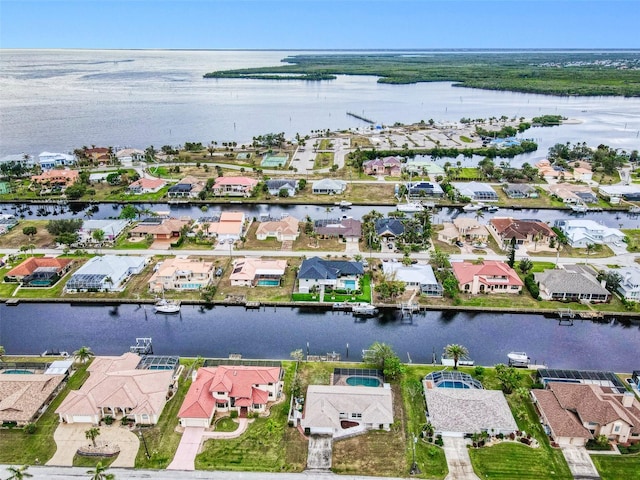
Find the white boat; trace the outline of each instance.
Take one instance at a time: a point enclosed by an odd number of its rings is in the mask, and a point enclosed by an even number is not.
[[[588,211],[588,209],[586,205],[581,204],[577,204],[571,206],[572,211],[580,213],[584,213]]]
[[[181,307],[179,301],[171,300],[167,300],[163,298],[159,300],[154,304],[154,309],[155,313],[160,313],[169,314],[178,313]]]
[[[528,366],[530,362],[530,359],[526,352],[511,352],[507,355],[508,357],[510,366]]]
[[[480,202],[476,203],[472,203],[468,204],[461,208],[465,211],[477,211],[482,209],[486,207],[485,206],[484,204]]]
[[[397,204],[396,207],[397,210],[403,212],[418,212],[424,210],[424,207],[421,203],[417,202],[406,202],[408,203],[401,204]]]
[[[70,354],[66,351],[60,351],[53,349],[51,350],[45,350],[41,355],[41,357],[51,356],[56,357],[61,357],[68,358]]]
[[[372,316],[378,314],[378,309],[374,306],[368,303],[354,303],[352,306],[352,313],[355,315],[368,316]]]
[[[474,360],[471,359],[467,357],[463,357],[458,359],[458,366],[474,366]],[[445,355],[442,355],[441,360],[441,364],[444,366],[448,366],[453,367],[455,362],[453,358],[450,358]]]
[[[485,210],[490,213],[494,213],[498,211],[499,209],[499,207],[495,206],[490,206]]]
[[[339,202],[334,203],[341,208],[347,208],[352,206],[353,205],[352,202],[349,202],[345,200],[343,200]]]

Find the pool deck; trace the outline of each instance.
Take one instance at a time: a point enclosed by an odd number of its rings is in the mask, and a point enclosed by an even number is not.
[[[347,383],[347,379],[351,377],[359,377],[356,375],[343,375],[332,373],[330,379],[330,385],[341,386],[354,386]],[[364,376],[360,376],[363,378],[372,378],[376,379],[380,384],[375,387],[371,388],[381,387],[383,386],[384,380],[380,378],[369,375]]]

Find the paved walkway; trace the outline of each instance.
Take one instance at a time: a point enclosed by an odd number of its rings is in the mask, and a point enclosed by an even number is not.
[[[562,452],[566,460],[574,479],[579,480],[584,480],[601,479],[590,456],[585,447],[571,446],[561,447]]]
[[[195,470],[195,457],[201,450],[201,446],[205,440],[214,439],[227,439],[239,437],[246,431],[248,424],[248,419],[241,417],[238,421],[238,428],[232,432],[225,432],[205,431],[204,427],[185,427],[181,440],[173,460],[166,469],[173,470],[191,471]]]
[[[449,473],[444,480],[479,480],[473,470],[467,447],[468,440],[456,437],[443,437],[444,445],[443,449],[446,457]]]
[[[87,423],[80,423],[68,424],[60,423],[54,433],[54,440],[56,443],[57,449],[54,455],[47,463],[47,465],[66,466],[72,466],[74,456],[78,448],[90,444],[90,440],[86,439],[85,432],[93,426]],[[139,440],[136,434],[125,427],[115,424],[110,426],[99,426],[100,434],[96,439],[96,444],[101,444],[116,445],[120,447],[120,453],[112,465],[114,467],[120,467],[133,468],[135,465],[135,460],[139,447]]]

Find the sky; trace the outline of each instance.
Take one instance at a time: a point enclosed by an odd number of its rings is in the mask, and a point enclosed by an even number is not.
[[[405,49],[440,48],[640,48],[640,0],[359,0],[135,0],[123,1],[101,0],[0,0],[0,48],[175,49]]]

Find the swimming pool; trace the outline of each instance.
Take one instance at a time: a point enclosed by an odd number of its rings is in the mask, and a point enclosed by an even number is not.
[[[437,385],[438,388],[448,388],[467,389],[472,388],[468,385],[460,381],[453,381],[447,380],[439,383]]]
[[[278,286],[280,285],[280,281],[278,280],[258,280],[257,285],[260,286]]]
[[[462,372],[447,370],[440,371],[431,372],[424,377],[426,388],[442,388],[465,389],[483,389],[482,383],[475,379],[470,375]]]
[[[13,369],[9,370],[6,370],[1,373],[3,374],[34,374],[34,372],[29,370],[19,369]]]
[[[354,376],[346,378],[346,383],[351,386],[380,387],[380,380],[374,377],[365,377]]]

